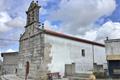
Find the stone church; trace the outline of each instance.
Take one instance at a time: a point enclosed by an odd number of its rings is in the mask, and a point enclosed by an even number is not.
[[[106,64],[105,48],[104,44],[99,43],[83,39],[72,36],[67,35],[62,33],[52,31],[45,29],[43,24],[39,22],[39,9],[42,7],[38,5],[38,2],[36,2],[32,1],[27,11],[26,12],[27,16],[27,20],[25,28],[25,32],[20,36],[19,45],[18,64],[16,71],[17,75],[18,76],[23,79],[38,80],[43,79],[46,77],[47,73],[58,72],[62,75],[64,75],[64,72],[65,64],[68,64],[75,63],[75,72],[79,72],[77,73],[92,71],[94,70],[94,63],[97,64],[103,65]]]
[[[45,74],[48,73],[47,64],[48,64],[50,60],[46,60],[49,59],[49,54],[46,55],[44,49],[45,49],[44,36],[43,32],[44,34],[43,26],[44,25],[40,24],[39,19],[39,10],[41,6],[38,5],[38,2],[36,2],[32,1],[29,8],[28,7],[28,11],[26,11],[27,17],[27,22],[25,27],[25,31],[21,36],[19,41],[20,41],[19,53],[18,62],[18,66],[17,70],[18,76],[24,79],[24,77],[28,78],[29,79],[37,80],[41,78],[41,75],[43,78]],[[50,46],[48,45],[46,45],[46,48]]]

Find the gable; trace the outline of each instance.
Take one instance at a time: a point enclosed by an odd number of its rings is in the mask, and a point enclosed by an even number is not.
[[[33,30],[29,29],[25,30],[25,31],[20,38],[20,40],[22,40],[28,38],[30,37],[28,36],[32,36],[39,33],[40,31],[41,30],[37,27],[33,27],[35,28]]]

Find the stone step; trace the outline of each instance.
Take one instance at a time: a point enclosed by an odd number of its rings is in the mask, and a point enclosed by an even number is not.
[[[14,74],[10,74],[6,75],[2,75],[1,77],[1,80],[24,80],[22,79],[21,79]]]
[[[77,73],[79,74],[75,74],[72,76],[81,77],[85,77],[85,78],[90,76],[92,74],[81,74]]]
[[[89,78],[71,78],[71,80],[89,80]]]

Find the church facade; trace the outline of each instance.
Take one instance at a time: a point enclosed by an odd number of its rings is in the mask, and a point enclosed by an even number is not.
[[[44,54],[44,37],[42,27],[40,30],[39,25],[41,28],[39,21],[39,11],[40,5],[39,7],[38,2],[36,2],[32,1],[28,10],[26,13],[27,15],[27,22],[25,27],[25,31],[22,36],[21,34],[20,41],[19,55],[18,62],[18,67],[17,69],[18,73],[17,75],[21,78],[37,80],[41,78],[41,76],[45,75],[46,72],[47,74],[47,68],[46,63],[44,59],[45,59]]]
[[[32,1],[28,10],[26,13],[27,15],[27,22],[25,27],[25,31],[21,36],[19,41],[20,41],[19,53],[18,57],[18,61],[17,74],[20,78],[27,79],[38,80],[46,77],[47,73],[54,72],[60,72],[63,76],[64,72],[65,64],[69,64],[73,63],[77,64],[75,66],[76,72],[82,72],[93,71],[94,68],[93,63],[102,64],[106,63],[105,54],[105,46],[102,44],[95,42],[82,39],[71,36],[56,32],[44,29],[44,25],[39,22],[39,8],[42,7],[38,5],[38,2],[36,2]]]

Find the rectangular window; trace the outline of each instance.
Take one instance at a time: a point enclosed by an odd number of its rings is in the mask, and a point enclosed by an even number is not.
[[[85,57],[85,50],[83,48],[81,51],[83,57]]]

